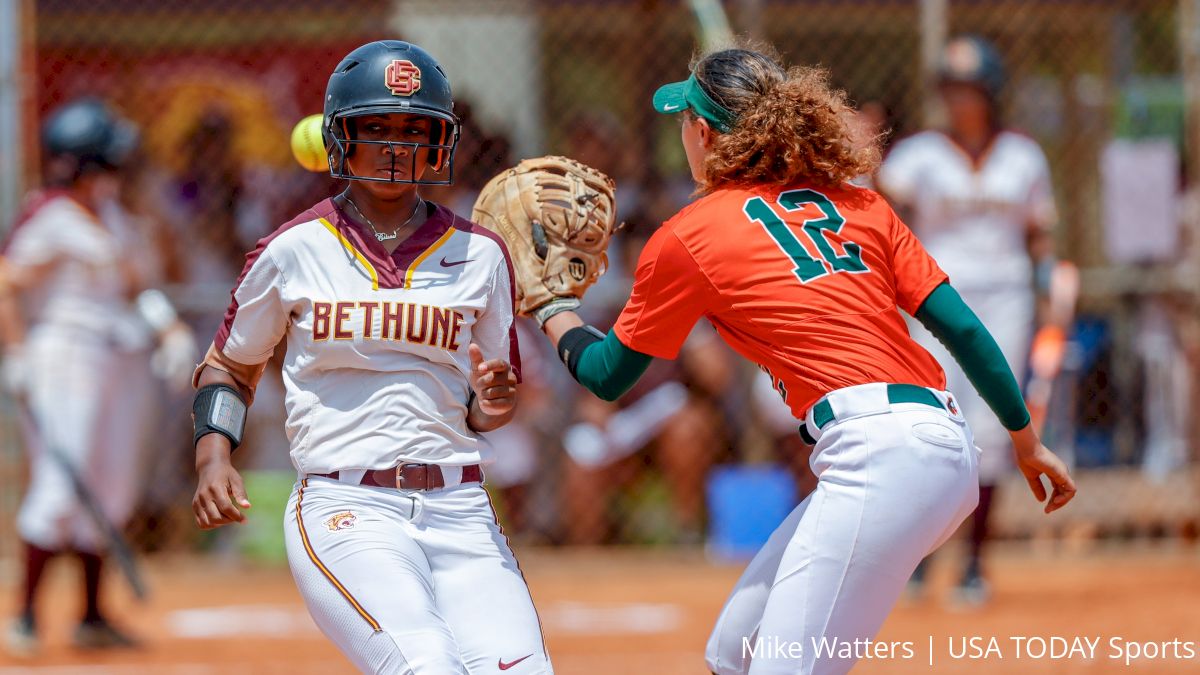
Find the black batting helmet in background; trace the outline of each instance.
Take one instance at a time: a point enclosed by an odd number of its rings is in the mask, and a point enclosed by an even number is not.
[[[88,98],[71,102],[52,111],[42,125],[41,137],[44,154],[48,165],[51,182],[73,182],[91,171],[112,171],[120,168],[132,155],[138,144],[138,133],[134,125],[116,114],[108,105],[97,99]]]
[[[324,104],[323,135],[333,176],[347,179],[444,185],[453,181],[453,153],[459,138],[459,121],[454,112],[450,85],[444,70],[430,54],[418,46],[400,40],[383,40],[366,44],[352,51],[340,62],[329,79]],[[383,145],[409,147],[414,161],[420,148],[429,148],[429,164],[439,174],[444,172],[444,178],[417,181],[415,165],[407,180],[398,180],[393,166],[391,178],[361,177],[350,174],[345,159],[353,153],[356,145]],[[426,143],[363,141],[355,139],[354,117],[394,113],[418,114],[432,118],[431,136]]]
[[[949,41],[943,51],[938,73],[940,84],[959,83],[973,85],[980,89],[994,102],[1005,84],[1005,75],[1003,63],[997,50],[987,41],[977,36],[959,36]]]

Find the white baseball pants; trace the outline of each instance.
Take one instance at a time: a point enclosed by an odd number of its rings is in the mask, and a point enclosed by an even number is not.
[[[742,674],[830,675],[848,672],[857,659],[829,655],[821,646],[874,638],[919,561],[948,538],[978,502],[978,455],[969,429],[961,414],[918,403],[889,404],[884,383],[840,389],[827,396],[837,417],[821,431],[814,428],[811,410],[807,426],[817,441],[810,462],[819,480],[816,489],[791,513],[749,565],[730,596],[709,639],[705,657],[710,669],[719,675]],[[949,394],[935,392],[944,403]]]
[[[75,335],[45,334],[30,339],[27,353],[29,372],[27,394],[32,420],[22,420],[22,431],[31,456],[30,482],[16,520],[21,539],[46,550],[75,549],[99,554],[107,548],[106,538],[81,505],[68,473],[49,452],[51,446],[70,464],[89,488],[103,516],[119,528],[127,522],[140,496],[146,468],[147,413],[153,410],[155,384],[149,369],[148,352],[119,352],[100,340],[90,341]]]
[[[478,482],[429,491],[412,491],[354,485],[319,477],[310,477],[296,485],[285,514],[285,534],[289,564],[298,587],[317,625],[362,672],[425,675],[489,674],[526,675],[553,673],[534,607],[521,571],[497,522],[488,495]]]

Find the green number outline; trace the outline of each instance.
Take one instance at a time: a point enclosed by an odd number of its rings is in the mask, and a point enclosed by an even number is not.
[[[752,222],[758,222],[786,256],[790,257],[795,266],[793,271],[802,284],[828,274],[824,265],[810,256],[807,250],[787,225],[775,212],[766,201],[759,197],[753,197],[744,204],[743,211]]]
[[[806,204],[815,204],[826,217],[804,221],[802,228],[825,262],[821,262],[810,255],[808,250],[788,226],[762,197],[749,198],[743,207],[743,211],[750,220],[760,224],[785,255],[789,257],[795,266],[793,272],[803,284],[833,272],[865,273],[870,271],[867,265],[862,261],[861,248],[858,244],[848,241],[841,243],[845,255],[838,255],[827,238],[825,232],[839,233],[845,223],[845,219],[826,195],[811,189],[800,189],[782,192],[777,198],[777,203],[788,212],[798,211]]]
[[[845,219],[826,195],[811,189],[800,189],[782,192],[776,201],[788,212],[799,210],[806,204],[815,204],[825,215],[825,219],[808,220],[802,226],[834,272],[864,273],[871,271],[862,260],[860,245],[846,240],[843,244],[845,255],[838,255],[826,237],[825,232],[839,233],[845,223]]]

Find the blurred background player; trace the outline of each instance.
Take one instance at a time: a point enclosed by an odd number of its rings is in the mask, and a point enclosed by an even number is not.
[[[1011,369],[1021,377],[1025,375],[1038,314],[1035,290],[1048,290],[1054,266],[1052,232],[1057,216],[1047,159],[1035,140],[1004,128],[998,98],[1006,79],[997,50],[979,37],[965,36],[951,40],[943,51],[937,88],[946,114],[946,128],[924,131],[896,143],[877,174],[878,183],[999,344]],[[959,600],[973,604],[983,603],[989,594],[980,563],[997,486],[1012,466],[1009,435],[969,383],[961,367],[930,333],[914,324],[912,333],[946,370],[948,388],[956,392],[982,453],[980,469],[980,503],[972,517],[966,566],[955,593]],[[914,575],[913,591],[919,590],[924,578],[924,563]]]
[[[120,204],[120,168],[130,162],[137,145],[137,130],[98,100],[84,99],[51,112],[42,129],[46,190],[33,194],[4,247],[2,310],[5,348],[5,381],[10,392],[27,402],[32,418],[22,424],[31,465],[30,483],[17,519],[24,552],[24,583],[18,618],[9,626],[6,643],[12,653],[30,656],[38,647],[36,600],[48,561],[58,553],[73,552],[83,565],[83,615],[72,639],[81,648],[131,646],[132,640],[112,625],[99,605],[106,541],[91,517],[82,509],[68,474],[46,449],[52,446],[71,463],[98,501],[105,517],[119,528],[126,522],[140,493],[140,470],[152,390],[147,374],[155,357],[162,373],[186,384],[189,365],[196,357],[191,337],[162,293],[149,287],[155,277],[146,257],[130,253],[144,250],[145,238]]]

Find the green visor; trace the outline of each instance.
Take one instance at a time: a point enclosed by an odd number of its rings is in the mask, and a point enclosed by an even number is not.
[[[736,119],[734,115],[711,99],[700,85],[693,74],[687,80],[663,85],[653,95],[653,106],[659,113],[670,114],[681,112],[686,109],[690,109],[698,116],[706,120],[717,130],[722,133],[729,133]]]

